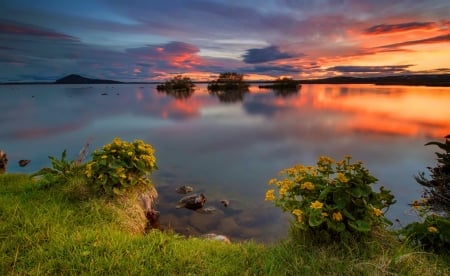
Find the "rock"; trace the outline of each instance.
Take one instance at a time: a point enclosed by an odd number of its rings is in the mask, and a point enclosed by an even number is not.
[[[0,150],[0,174],[2,174],[6,172],[6,168],[8,160],[7,157],[6,153],[4,151]]]
[[[30,163],[32,161],[30,160],[19,160],[18,163],[20,167],[24,167]]]
[[[229,201],[227,200],[221,200],[220,202],[222,203],[224,207],[228,207],[229,203]]]
[[[194,195],[186,196],[180,199],[179,204],[175,207],[178,208],[185,208],[195,210],[202,208],[206,202],[206,198],[203,193],[199,195],[197,194],[192,194]]]
[[[210,214],[215,212],[216,211],[218,210],[214,207],[204,207],[206,208],[201,208],[196,210],[197,212],[205,214]]]
[[[201,236],[201,238],[203,238],[209,240],[222,241],[220,242],[229,243],[227,244],[231,243],[230,239],[227,237],[223,235],[219,235],[214,233],[209,233]]]
[[[192,192],[194,190],[193,187],[184,185],[185,186],[181,186],[176,189],[176,192],[182,194],[186,194]]]

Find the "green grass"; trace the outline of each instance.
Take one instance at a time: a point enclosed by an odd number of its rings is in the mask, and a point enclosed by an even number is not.
[[[0,275],[132,275],[388,275],[392,274],[411,275],[449,275],[450,255],[439,255],[410,247],[395,240],[391,234],[383,232],[364,242],[343,244],[337,243],[317,245],[301,238],[301,234],[292,232],[289,238],[273,245],[267,245],[250,242],[228,244],[196,238],[188,239],[173,233],[163,233],[159,231],[152,231],[146,235],[139,234],[127,228],[126,216],[104,199],[74,196],[70,194],[75,190],[62,186],[49,187],[30,179],[28,175],[6,174],[0,176]]]

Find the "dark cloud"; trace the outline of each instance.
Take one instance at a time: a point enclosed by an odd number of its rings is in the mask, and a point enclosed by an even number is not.
[[[261,63],[294,57],[294,56],[288,53],[280,51],[277,46],[270,46],[268,47],[259,49],[253,48],[255,49],[248,49],[246,55],[245,53],[242,57],[244,62],[252,64],[257,63]]]
[[[299,73],[301,70],[299,68],[289,65],[270,65],[266,66],[255,66],[251,68],[242,69],[247,73],[254,73],[271,74],[275,74],[275,75],[279,74],[294,73]]]
[[[77,38],[50,30],[26,24],[22,24],[7,20],[0,20],[0,34],[13,35],[32,36],[49,38],[54,39],[59,39],[78,40]]]
[[[437,36],[430,38],[425,39],[408,41],[404,42],[386,45],[378,47],[379,48],[392,48],[406,46],[421,44],[430,44],[435,43],[450,42],[450,34],[446,34],[446,35]]]
[[[393,66],[338,66],[332,67],[327,69],[327,71],[331,71],[343,73],[393,73],[404,72],[410,67],[414,65],[395,65]]]
[[[408,23],[394,24],[382,24],[373,26],[366,29],[365,32],[367,34],[381,34],[406,31],[420,29],[431,29],[437,27],[436,23],[432,22],[406,22]]]

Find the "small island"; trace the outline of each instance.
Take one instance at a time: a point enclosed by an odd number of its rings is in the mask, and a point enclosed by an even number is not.
[[[123,82],[121,82],[112,80],[98,79],[94,79],[83,77],[79,75],[75,74],[71,74],[71,75],[66,76],[55,81],[54,83],[57,84],[118,84]]]
[[[301,86],[300,81],[294,80],[292,78],[282,77],[283,78],[278,78],[271,84],[263,85],[259,85],[259,88],[264,88],[282,90],[296,90],[300,88],[301,88]]]

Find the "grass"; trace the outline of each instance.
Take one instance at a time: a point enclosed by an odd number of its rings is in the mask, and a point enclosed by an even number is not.
[[[220,275],[345,275],[449,275],[450,256],[431,253],[400,243],[389,232],[381,231],[367,241],[344,244],[334,243],[319,245],[311,243],[298,232],[293,231],[288,239],[272,245],[267,245],[250,242],[228,244],[196,238],[185,238],[174,233],[161,232],[154,230],[145,235],[129,228],[126,213],[108,200],[83,196],[73,196],[74,192],[84,194],[79,190],[62,186],[48,186],[32,180],[28,175],[14,174],[0,175],[0,275],[52,275],[56,274],[73,275]]]

